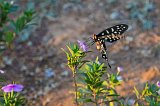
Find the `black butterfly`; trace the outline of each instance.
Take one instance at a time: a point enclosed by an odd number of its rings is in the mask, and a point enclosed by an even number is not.
[[[107,60],[109,66],[111,69],[111,67],[108,61],[107,53],[107,49],[105,43],[105,41],[108,42],[112,43],[124,37],[124,35],[121,35],[128,29],[128,25],[124,24],[120,24],[113,26],[109,28],[108,28],[96,35],[97,34],[93,34],[92,41],[93,39],[92,44],[96,43],[96,45],[97,49],[101,52],[102,56],[102,59],[103,57],[106,61]]]

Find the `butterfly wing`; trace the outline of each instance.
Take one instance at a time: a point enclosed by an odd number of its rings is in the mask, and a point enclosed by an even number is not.
[[[99,39],[103,39],[101,38],[106,39],[104,40],[111,43],[116,41],[122,38],[123,37],[122,34],[128,29],[128,25],[124,24],[119,24],[117,25],[116,25],[112,27],[108,28],[96,35]]]

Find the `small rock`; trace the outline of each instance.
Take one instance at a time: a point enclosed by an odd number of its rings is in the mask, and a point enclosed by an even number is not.
[[[84,10],[84,6],[81,4],[69,3],[67,3],[63,5],[63,13],[66,14],[67,14],[73,11],[73,12],[77,12],[82,11]]]
[[[36,73],[40,73],[41,72],[41,68],[40,67],[36,67],[35,72]]]
[[[121,15],[123,14],[118,11],[114,11],[116,12],[112,12],[110,15],[110,18],[114,20],[117,19],[121,19],[123,15]]]
[[[32,46],[34,44],[30,41],[28,42],[27,43],[28,46]]]
[[[44,94],[45,93],[41,90],[40,89],[37,93],[38,96],[43,96]]]
[[[112,60],[108,62],[113,65],[114,63],[115,65],[115,61]]]
[[[47,85],[44,89],[44,94],[47,94],[52,88],[48,86]]]
[[[59,86],[59,83],[52,83],[51,86],[51,88],[55,88]]]
[[[61,73],[61,76],[66,77],[69,75],[69,72],[65,70],[65,71]]]
[[[129,50],[129,46],[125,46],[124,45],[123,50],[128,51]]]
[[[60,66],[61,68],[65,68],[65,64],[61,64]]]
[[[128,102],[129,105],[133,105],[135,101],[134,99],[129,99]]]
[[[30,72],[29,74],[30,76],[34,76],[36,74],[34,72]]]
[[[151,3],[147,3],[144,8],[144,11],[146,11],[150,12],[155,10],[156,8],[156,7],[153,3],[149,2]]]
[[[27,70],[27,66],[23,65],[22,66],[20,70],[23,71]]]
[[[133,41],[133,37],[128,36],[127,35],[126,40],[128,43],[132,41]]]
[[[63,5],[63,10],[64,14],[66,14],[74,10],[75,5],[73,4],[75,3],[67,3]]]
[[[141,50],[141,52],[140,52],[144,57],[148,57],[151,53],[151,50]]]
[[[52,68],[46,68],[44,72],[46,78],[50,78],[55,76],[55,73]]]
[[[5,56],[4,55],[3,60],[6,65],[12,65],[13,59],[11,59],[7,56]]]

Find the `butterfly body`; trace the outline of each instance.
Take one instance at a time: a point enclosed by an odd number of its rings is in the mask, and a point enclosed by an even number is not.
[[[128,25],[124,24],[120,24],[113,26],[104,30],[98,34],[97,35],[95,34],[94,33],[92,38],[93,40],[96,44],[96,48],[101,52],[102,56],[102,58],[103,58],[108,61],[107,52],[106,53],[107,49],[105,43],[106,42],[112,43],[124,37],[124,35],[121,35],[128,29]],[[108,64],[110,67],[109,63]]]

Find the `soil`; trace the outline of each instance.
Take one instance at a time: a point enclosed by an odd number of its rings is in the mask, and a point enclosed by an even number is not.
[[[44,15],[42,11],[42,14],[39,5],[40,7],[41,1],[37,6],[37,12],[41,14],[39,25],[35,29],[30,37],[26,42],[20,43],[15,42],[14,49],[5,51],[4,57],[8,59],[6,63],[5,60],[1,66],[5,73],[4,75],[8,82],[15,81],[24,85],[25,87],[23,93],[28,101],[27,106],[75,106],[73,102],[74,96],[71,92],[74,88],[72,78],[72,74],[66,64],[67,60],[65,55],[61,49],[62,48],[66,49],[66,45],[68,42],[72,42],[76,43],[78,39],[79,40],[84,40],[84,39],[92,36],[92,34],[97,33],[109,27],[118,23],[124,23],[128,24],[132,28],[125,33],[126,37],[124,39],[120,40],[113,44],[106,43],[109,53],[109,61],[112,67],[109,71],[116,72],[117,66],[123,67],[123,71],[120,73],[124,81],[121,85],[116,88],[120,95],[133,97],[133,88],[135,85],[138,89],[142,89],[146,82],[156,83],[160,78],[160,33],[159,31],[160,27],[160,23],[158,15],[156,14],[160,12],[160,4],[159,0],[155,0],[156,8],[155,12],[153,14],[155,23],[159,24],[157,26],[149,30],[143,30],[137,21],[128,19],[130,13],[124,8],[127,3],[132,0],[125,0],[117,1],[117,3],[111,5],[105,0],[100,1],[98,0],[75,0],[78,2],[70,2],[66,0],[62,0],[58,2],[54,8],[54,12],[58,15],[54,17],[49,17]],[[87,57],[93,61],[98,55],[101,62],[104,62],[100,54],[96,49],[95,44],[90,48],[93,52]],[[110,18],[112,12],[116,11],[120,9],[123,15],[117,19],[114,20]],[[46,74],[47,70],[51,70],[49,75]],[[85,106],[88,106],[93,104],[89,104]],[[11,63],[7,63],[9,60]],[[50,7],[46,8],[49,9]]]

